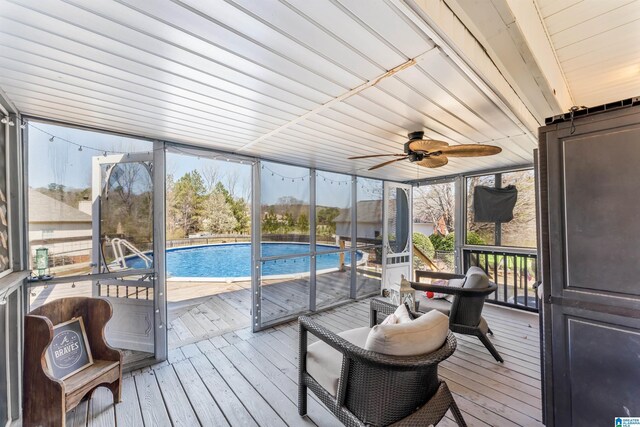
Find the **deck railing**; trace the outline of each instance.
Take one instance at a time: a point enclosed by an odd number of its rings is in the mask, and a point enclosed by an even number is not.
[[[473,266],[477,266],[483,269],[492,281],[498,285],[498,290],[487,297],[487,302],[494,303],[531,311],[537,312],[539,303],[537,296],[537,288],[539,281],[537,262],[537,256],[536,251],[498,248],[463,248],[463,255],[464,271]]]

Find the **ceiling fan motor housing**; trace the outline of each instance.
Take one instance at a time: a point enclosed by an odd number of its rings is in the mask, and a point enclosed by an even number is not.
[[[414,132],[410,132],[408,135],[409,140],[404,144],[404,152],[409,155],[414,154],[416,154],[414,152],[410,150],[409,145],[412,142],[416,140],[422,140],[424,136],[424,132],[422,131],[418,131]],[[420,159],[415,159],[411,156],[410,161],[412,162],[418,160],[422,160]]]

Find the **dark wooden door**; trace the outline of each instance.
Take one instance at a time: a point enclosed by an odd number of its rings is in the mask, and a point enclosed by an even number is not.
[[[562,123],[540,128],[539,171],[541,237],[543,268],[544,369],[545,413],[547,426],[601,426],[614,425],[614,417],[640,417],[640,105],[587,116],[575,121],[573,131],[570,123]]]

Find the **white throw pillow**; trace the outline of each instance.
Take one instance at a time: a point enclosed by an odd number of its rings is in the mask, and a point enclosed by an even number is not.
[[[440,348],[446,340],[449,328],[449,317],[435,309],[409,322],[403,323],[374,326],[369,333],[364,349],[388,355],[401,356],[412,356],[430,353]]]
[[[397,316],[394,314],[390,314],[392,315],[388,315],[384,321],[379,324],[383,325],[395,324],[399,323]]]
[[[395,323],[407,323],[413,321],[412,317],[409,313],[407,308],[405,304],[402,304],[398,306],[393,315],[397,318],[397,322]]]

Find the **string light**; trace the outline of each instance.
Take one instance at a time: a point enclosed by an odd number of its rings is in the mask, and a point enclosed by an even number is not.
[[[81,144],[59,136],[53,134],[37,126],[30,122],[28,124],[31,129],[35,129],[49,136],[49,142],[57,142],[61,141],[77,147],[79,152],[86,150],[91,150],[99,153],[103,153],[106,157],[107,154],[130,154],[111,150],[106,150],[99,148],[92,147],[85,144]],[[24,122],[19,126],[24,129],[28,125]]]
[[[112,150],[106,150],[89,146],[85,144],[81,144],[53,134],[28,122],[29,126],[49,136],[49,142],[61,141],[78,147],[78,151],[90,150],[98,152],[106,157],[110,154],[126,155],[127,158],[130,158],[131,153]],[[292,177],[283,175],[273,170],[264,164],[261,164],[261,169],[269,171],[272,177],[276,176],[280,177],[282,181],[289,180],[293,182],[299,181],[304,182],[308,174],[303,176],[296,176]],[[343,180],[338,180],[329,178],[316,171],[316,176],[322,178],[323,182],[327,182],[341,186],[343,184],[347,185],[353,182],[353,177]],[[214,156],[211,160],[223,160],[229,162],[233,160],[241,164],[254,165],[255,161],[248,160],[234,159],[228,157]],[[171,151],[175,151],[187,155],[195,155],[188,151],[175,146],[171,146]],[[360,188],[372,194],[380,194],[380,190],[367,190],[364,185]],[[163,150],[168,153],[170,148],[164,147],[156,150]],[[20,127],[25,129],[28,124],[23,121]],[[203,158],[199,154],[197,157],[198,161]],[[155,149],[150,151],[146,151],[147,154],[151,154]]]
[[[273,170],[263,163],[262,165],[261,163],[261,169],[266,170],[271,173],[271,176],[277,176],[281,178],[281,181],[290,180],[293,182],[300,180],[300,181],[304,181],[305,176],[301,176],[295,177],[283,175]]]
[[[4,124],[8,124],[10,126],[14,126],[15,124],[16,123],[7,116],[4,116],[0,121],[0,122]]]

